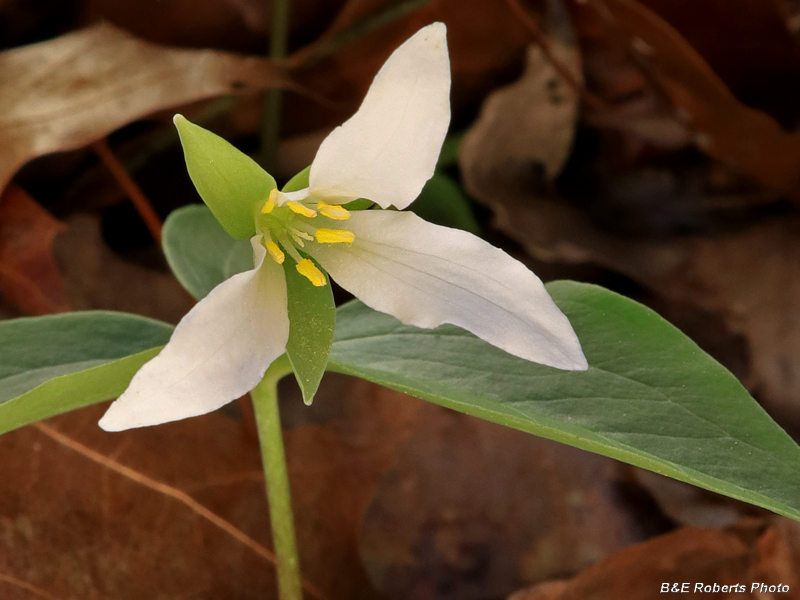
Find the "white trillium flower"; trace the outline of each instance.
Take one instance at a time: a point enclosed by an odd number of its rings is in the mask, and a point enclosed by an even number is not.
[[[523,359],[567,370],[585,370],[588,366],[575,333],[538,278],[517,260],[470,233],[431,224],[411,213],[394,210],[347,211],[342,205],[363,197],[384,208],[404,209],[417,197],[434,170],[449,124],[450,73],[445,24],[435,23],[420,30],[393,53],[376,76],[358,112],[323,141],[309,171],[309,187],[292,193],[274,190],[266,200],[252,240],[255,268],[222,282],[181,320],[163,351],[140,369],[125,392],[113,403],[99,424],[108,431],[158,424],[208,413],[247,393],[259,383],[271,363],[285,352],[289,331],[286,283],[282,265],[288,253],[298,270],[316,286],[326,285],[328,280],[317,264],[342,286],[374,310],[390,314],[406,324],[429,329],[448,323],[464,328],[489,343]]]

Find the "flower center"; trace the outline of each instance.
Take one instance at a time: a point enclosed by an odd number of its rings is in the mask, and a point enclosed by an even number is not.
[[[285,194],[273,188],[257,219],[256,229],[263,237],[264,246],[273,260],[279,264],[284,263],[286,253],[295,261],[297,271],[309,280],[314,286],[321,287],[327,283],[326,277],[313,261],[301,255],[299,249],[305,248],[305,241],[315,241],[327,244],[344,243],[351,244],[355,238],[354,233],[346,229],[332,227],[334,221],[345,221],[351,216],[348,210],[338,205],[331,205],[308,196],[300,200],[289,199]]]

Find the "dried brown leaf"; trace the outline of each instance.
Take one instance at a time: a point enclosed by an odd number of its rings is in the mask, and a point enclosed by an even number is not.
[[[414,435],[404,444],[398,465],[383,477],[377,496],[363,519],[361,554],[377,585],[391,598],[499,598],[521,585],[579,570],[625,545],[642,539],[637,522],[620,500],[615,487],[620,463],[431,405],[423,406]]]
[[[461,0],[433,0],[420,8],[392,21],[338,49],[335,54],[309,65],[302,64],[302,59],[313,54],[312,49],[302,50],[292,60],[298,63],[292,73],[296,80],[336,105],[337,110],[320,111],[319,104],[311,105],[301,98],[286,107],[286,121],[293,125],[291,135],[341,123],[342,119],[356,110],[375,74],[391,52],[423,26],[434,21],[446,22],[453,81],[453,111],[456,119],[462,111],[473,111],[488,91],[509,80],[510,76],[518,70],[524,50],[530,41],[530,35],[506,6],[494,0],[471,0],[468,6]],[[332,31],[336,33],[371,10],[403,4],[402,0],[352,0]]]
[[[735,534],[713,529],[689,527],[625,549],[590,567],[566,584],[543,586],[515,593],[508,600],[617,600],[621,598],[654,599],[661,597],[661,584],[667,582],[690,582],[690,590],[698,582],[723,585],[745,583],[749,586],[747,575],[749,547]],[[717,593],[714,598],[753,598],[748,594]]]
[[[128,262],[111,250],[103,239],[98,218],[87,215],[77,215],[68,219],[66,230],[55,239],[54,252],[60,271],[63,275],[66,294],[75,310],[104,309],[135,313],[176,323],[192,308],[194,301],[171,275]]]
[[[115,471],[66,446],[31,426],[3,436],[0,441],[5,473],[0,496],[0,528],[4,536],[0,548],[0,572],[30,584],[57,598],[106,598],[138,600],[142,598],[264,598],[275,585],[274,570],[267,560],[178,500]],[[269,530],[257,452],[242,436],[238,423],[220,416],[114,436],[103,433],[95,424],[104,407],[95,407],[48,422],[59,433],[133,470],[191,496],[196,501],[268,549]],[[12,586],[1,582],[3,598],[15,598]]]
[[[257,90],[269,85],[286,85],[268,60],[208,50],[186,50],[165,48],[138,39],[112,26],[103,24],[49,41],[0,53],[0,189],[4,187],[19,167],[32,158],[54,152],[79,148],[101,138],[113,130],[156,111],[211,97]]]
[[[787,25],[787,13],[784,0],[727,0],[723,3],[716,0],[694,0],[690,3],[675,2],[671,0],[641,0],[643,4],[676,29],[703,58],[739,99],[749,106],[767,111],[783,122],[796,118],[800,92],[793,83],[800,74],[800,44],[792,35]]]
[[[663,513],[676,523],[682,525],[693,525],[722,528],[732,526],[744,516],[764,513],[751,506],[656,473],[640,469],[631,469],[634,478],[654,499]]]
[[[678,591],[682,584],[688,583],[688,594],[707,594],[716,598],[764,600],[768,598],[797,599],[800,595],[797,588],[800,557],[798,550],[798,524],[786,518],[772,516],[764,520],[745,519],[729,530],[694,527],[687,527],[623,550],[599,562],[570,580],[543,584],[513,594],[508,600],[615,600],[619,598],[635,598],[645,600],[663,598],[662,585],[669,583],[671,593],[674,583]],[[783,589],[780,593],[767,591],[769,586],[779,586]],[[720,590],[725,586],[736,585],[736,589]],[[695,588],[699,583],[703,591]]]
[[[57,234],[66,229],[66,225],[53,217],[21,188],[13,185],[7,188],[0,198],[0,292],[24,312],[35,315],[65,311],[70,309],[64,289],[64,284],[53,254],[53,241]]]
[[[537,175],[541,183],[552,181],[560,172],[570,153],[577,123],[579,97],[575,89],[568,85],[537,45],[528,48],[527,66],[523,75],[516,83],[492,93],[486,100],[478,119],[465,136],[460,149],[463,161],[470,165],[468,175],[484,179],[489,176],[505,180],[524,179],[535,183]],[[575,47],[553,40],[552,51],[573,73],[581,73],[580,52]]]
[[[675,106],[684,112],[696,136],[697,144],[711,156],[736,168],[767,186],[783,191],[800,200],[800,134],[786,133],[774,118],[763,112],[749,107],[739,101],[703,58],[674,28],[652,11],[633,0],[594,0],[594,4],[610,17],[610,22],[628,38],[631,47],[644,64],[652,66],[654,79]]]
[[[748,386],[773,410],[800,420],[800,361],[800,323],[795,317],[800,306],[800,246],[797,242],[798,218],[763,220],[752,227],[709,238],[696,236],[646,241],[639,230],[637,237],[623,239],[601,229],[588,215],[566,204],[547,199],[540,180],[533,177],[531,166],[542,161],[540,152],[532,147],[512,163],[501,152],[484,151],[484,147],[501,147],[505,137],[514,138],[505,130],[489,143],[495,132],[478,122],[485,138],[467,136],[460,158],[464,183],[469,193],[494,209],[498,226],[523,245],[533,257],[546,261],[597,265],[625,275],[667,301],[718,316],[730,334],[744,338],[750,360]],[[732,95],[696,56],[697,89],[706,89],[706,95],[721,99]],[[673,31],[671,41],[691,50]],[[758,161],[781,163],[766,153]],[[630,6],[629,0],[613,0],[610,4]],[[602,204],[586,205],[598,214]],[[726,127],[740,127],[733,119]],[[539,143],[550,143],[547,135]],[[607,224],[614,217],[603,216]]]
[[[237,414],[234,408],[184,421],[116,434],[104,433],[96,424],[105,407],[95,406],[1,436],[0,450],[5,472],[0,484],[0,575],[0,598],[29,600],[31,587],[62,600],[73,598],[238,600],[276,598],[274,570],[269,558],[270,530],[257,442],[243,422],[225,415]],[[318,592],[305,597],[379,599],[362,567],[356,543],[361,520],[384,472],[394,464],[398,451],[416,425],[422,402],[362,381],[334,375],[326,378],[313,408],[304,406],[298,391],[290,392],[282,385],[284,422],[325,421],[284,430],[303,575]]]

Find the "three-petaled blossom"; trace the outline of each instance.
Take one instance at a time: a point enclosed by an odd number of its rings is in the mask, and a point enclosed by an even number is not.
[[[376,76],[358,112],[323,141],[310,168],[308,188],[293,192],[271,191],[256,219],[256,235],[251,239],[255,268],[236,275],[217,286],[181,320],[163,351],[140,369],[125,392],[113,403],[99,424],[106,430],[118,430],[167,422],[210,412],[250,391],[259,383],[270,364],[285,352],[290,327],[283,262],[290,256],[298,271],[318,287],[328,283],[318,265],[368,306],[416,327],[433,328],[446,322],[464,328],[489,343],[524,359],[567,370],[586,370],[587,364],[572,326],[550,298],[540,280],[521,263],[470,233],[430,224],[410,212],[399,212],[414,200],[433,173],[449,123],[450,72],[444,24],[435,23],[420,30],[392,54]],[[369,199],[385,210],[347,211],[344,204],[359,198]]]

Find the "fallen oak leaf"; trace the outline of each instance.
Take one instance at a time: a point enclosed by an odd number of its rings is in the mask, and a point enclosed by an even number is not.
[[[0,190],[4,187],[16,171],[28,160],[49,153],[80,148],[103,137],[115,129],[160,110],[222,95],[253,92],[268,86],[292,87],[268,59],[209,50],[172,49],[145,42],[107,24],[102,24],[48,41],[0,52],[0,171]]]
[[[56,235],[66,229],[66,225],[53,217],[43,208],[22,188],[11,184],[0,197],[0,292],[25,313],[36,315],[67,311],[70,307],[64,289],[64,284],[53,254],[53,241]]]

